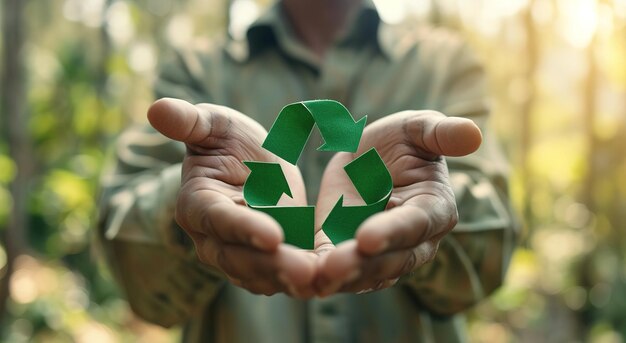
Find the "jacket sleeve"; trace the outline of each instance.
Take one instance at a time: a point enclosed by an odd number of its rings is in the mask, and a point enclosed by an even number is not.
[[[197,260],[192,244],[182,230],[173,220],[176,197],[180,185],[181,163],[185,153],[184,145],[166,138],[147,125],[139,127],[132,127],[121,134],[115,145],[112,158],[101,179],[97,240],[115,277],[122,288],[133,311],[146,320],[166,327],[182,322],[201,311],[215,295],[224,279],[218,272],[200,264]],[[179,54],[173,61],[165,66],[155,86],[157,97],[167,96],[181,98],[193,102],[207,101],[199,90],[189,86],[191,74]]]
[[[435,259],[401,280],[410,288],[419,303],[435,314],[450,315],[461,311],[476,303],[491,293],[502,284],[514,248],[518,224],[509,203],[507,180],[507,165],[487,124],[489,112],[485,95],[485,79],[482,69],[465,44],[461,44],[449,55],[438,59],[433,69],[439,76],[433,90],[433,107],[450,116],[462,116],[472,119],[483,131],[483,144],[477,152],[465,157],[447,159],[451,183],[455,194],[459,216],[459,223],[441,242]]]

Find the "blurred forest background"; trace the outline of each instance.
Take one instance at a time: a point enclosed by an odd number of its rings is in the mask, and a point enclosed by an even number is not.
[[[4,0],[1,5],[0,160],[0,321],[2,342],[172,342],[180,333],[151,326],[134,317],[106,270],[94,259],[90,242],[94,225],[98,178],[110,143],[126,125],[143,119],[152,98],[150,86],[162,52],[173,47],[205,43],[223,33],[240,39],[247,25],[269,4],[269,0]],[[626,342],[626,130],[626,0],[380,0],[376,2],[385,21],[403,26],[426,22],[455,29],[467,37],[482,58],[491,80],[494,112],[493,122],[511,162],[513,202],[526,225],[504,287],[470,312],[469,328],[472,342]]]

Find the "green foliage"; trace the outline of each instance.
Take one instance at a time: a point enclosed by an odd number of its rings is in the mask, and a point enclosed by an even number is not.
[[[12,209],[12,197],[7,187],[10,182],[14,179],[16,171],[15,165],[13,161],[6,155],[0,154],[0,204],[3,204],[0,207],[0,228],[4,227],[5,224]]]

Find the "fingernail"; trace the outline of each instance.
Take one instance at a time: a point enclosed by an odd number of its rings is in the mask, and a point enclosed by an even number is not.
[[[395,279],[390,279],[386,281],[386,287],[391,287],[395,285],[396,285],[400,278],[393,278]]]
[[[375,290],[376,289],[370,288],[366,289],[364,289],[357,292],[356,293],[357,295],[361,295],[364,294],[369,293]]]

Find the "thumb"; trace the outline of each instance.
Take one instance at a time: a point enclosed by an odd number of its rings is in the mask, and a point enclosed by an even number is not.
[[[452,156],[463,156],[471,153],[477,150],[482,142],[482,133],[476,124],[469,119],[458,117],[449,117],[434,111],[425,111],[420,113],[418,112],[415,117],[406,122],[406,131],[418,149],[430,157],[434,158],[439,155]]]
[[[171,98],[163,98],[154,102],[148,110],[147,117],[152,126],[166,137],[192,145],[206,146],[224,139],[232,138],[240,142],[254,146],[260,146],[267,133],[259,123],[239,112],[228,107],[205,103],[193,105],[183,100]]]
[[[206,137],[206,132],[210,132],[210,124],[208,120],[201,115],[197,107],[183,100],[168,98],[163,98],[154,102],[149,109],[147,115],[150,124],[158,131],[169,138],[186,143],[195,143],[199,140]]]

